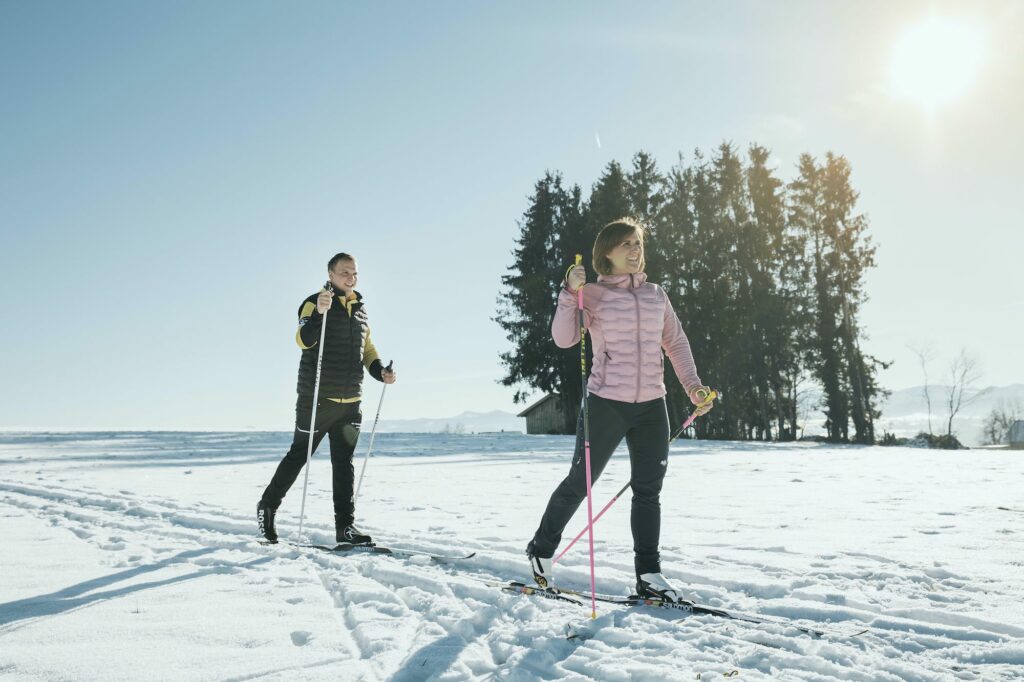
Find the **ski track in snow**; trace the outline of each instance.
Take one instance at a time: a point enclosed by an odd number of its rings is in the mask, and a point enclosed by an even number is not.
[[[1024,622],[985,617],[998,581],[867,552],[804,554],[778,546],[736,546],[721,542],[664,548],[663,562],[701,603],[753,614],[851,630],[870,628],[857,638],[812,638],[784,625],[755,625],[705,616],[682,617],[663,610],[599,606],[599,618],[590,621],[590,608],[501,592],[482,583],[481,579],[526,579],[522,538],[474,537],[432,526],[433,534],[388,532],[386,546],[432,552],[477,551],[475,559],[451,564],[368,555],[337,556],[287,545],[264,546],[255,542],[253,517],[211,501],[183,502],[175,496],[77,485],[72,471],[60,470],[61,478],[24,475],[35,463],[0,481],[0,517],[5,525],[31,521],[46,524],[70,552],[83,543],[102,559],[104,576],[68,583],[53,575],[60,589],[0,599],[0,678],[57,679],[63,674],[35,658],[13,654],[14,645],[55,632],[64,639],[74,626],[65,621],[94,611],[157,589],[183,601],[197,599],[190,586],[217,577],[219,593],[241,603],[254,599],[289,622],[308,622],[308,629],[270,630],[276,619],[254,614],[252,631],[243,619],[222,648],[262,650],[270,637],[277,655],[249,658],[208,653],[208,667],[190,671],[189,679],[516,680],[649,680],[715,678],[732,673],[744,679],[845,680],[965,680],[1024,679]],[[628,591],[633,557],[627,552],[602,552],[600,592]],[[90,668],[87,660],[68,679],[135,679],[139,671],[128,662],[113,668]],[[585,555],[578,553],[557,568],[560,583],[582,588],[590,582]],[[331,543],[332,527],[309,520],[310,541]],[[182,670],[172,667],[146,671],[146,679],[177,679]],[[257,479],[270,475],[277,452],[259,460]],[[177,650],[203,633],[182,632],[178,641],[163,644]],[[19,551],[31,551],[55,540],[44,537]],[[409,499],[396,504],[406,511],[418,509]],[[169,464],[192,471],[197,461]],[[102,632],[109,611],[92,625]],[[304,609],[314,609],[319,616],[304,618]],[[16,459],[0,461],[9,472]],[[467,466],[458,456],[448,466]]]

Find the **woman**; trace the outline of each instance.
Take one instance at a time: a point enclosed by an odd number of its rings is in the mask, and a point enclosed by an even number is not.
[[[629,448],[633,497],[631,517],[638,596],[679,600],[682,593],[661,575],[659,548],[660,524],[660,493],[667,466],[669,431],[663,376],[663,352],[667,354],[680,381],[700,415],[711,409],[711,404],[704,404],[711,392],[698,377],[689,342],[663,289],[646,281],[644,271],[644,227],[630,219],[620,219],[603,227],[593,246],[593,264],[599,275],[596,283],[584,286],[587,274],[581,265],[568,270],[552,324],[552,336],[558,347],[569,348],[580,341],[576,291],[583,287],[584,323],[590,333],[593,346],[593,365],[588,383],[591,466],[594,482],[599,478],[610,457],[625,436]],[[527,552],[536,581],[543,587],[552,587],[551,561],[563,531],[586,494],[582,411],[578,423],[576,450],[570,473],[554,491]]]

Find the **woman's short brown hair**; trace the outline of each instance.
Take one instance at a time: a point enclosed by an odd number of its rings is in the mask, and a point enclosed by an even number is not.
[[[646,231],[643,225],[635,219],[624,217],[611,222],[604,226],[599,233],[593,246],[592,259],[593,266],[597,273],[603,275],[611,275],[613,266],[607,254],[631,235],[636,234],[643,246]],[[639,266],[641,273],[645,267],[645,259],[642,251]]]

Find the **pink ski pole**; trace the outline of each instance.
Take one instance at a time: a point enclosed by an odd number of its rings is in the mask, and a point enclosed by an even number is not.
[[[604,514],[619,498],[630,486],[632,482],[627,482],[627,484],[621,488],[582,531],[552,560],[552,565],[556,564],[573,546]],[[670,443],[682,433],[687,428],[691,425],[698,415],[696,409],[692,415],[684,422],[669,440]],[[698,409],[714,400],[718,395],[716,391],[711,391],[708,398],[698,406]]]

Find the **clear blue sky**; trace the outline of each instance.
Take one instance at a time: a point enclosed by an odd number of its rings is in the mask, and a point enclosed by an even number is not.
[[[917,384],[921,377],[905,344],[930,340],[943,361],[965,345],[982,359],[987,384],[1024,383],[1021,189],[1024,122],[1024,6],[1019,3],[644,3],[537,3],[26,2],[0,1],[0,427],[291,428],[298,352],[293,340],[296,307],[325,280],[325,261],[339,249],[357,254],[377,346],[399,369],[400,381],[388,394],[384,417],[450,416],[466,410],[514,409],[497,357],[508,345],[492,317],[526,197],[547,168],[588,189],[607,162],[647,149],[666,167],[697,146],[708,151],[724,140],[770,146],[788,180],[799,152],[846,154],[879,247],[878,268],[869,276],[868,351],[897,362],[882,378],[891,389]],[[885,91],[893,46],[903,32],[932,12],[982,27],[988,58],[966,93],[931,114]],[[370,380],[366,399],[375,408],[378,386]]]

